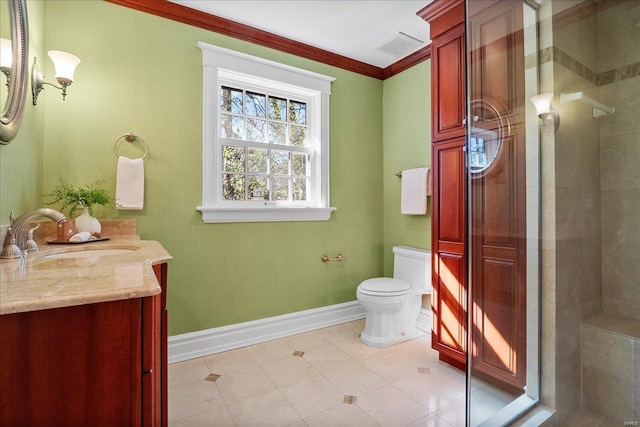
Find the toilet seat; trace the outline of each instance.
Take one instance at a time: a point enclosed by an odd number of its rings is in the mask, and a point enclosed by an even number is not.
[[[401,296],[411,293],[412,289],[410,284],[401,280],[390,278],[374,278],[363,281],[358,287],[358,291],[362,294],[365,295],[386,297]]]

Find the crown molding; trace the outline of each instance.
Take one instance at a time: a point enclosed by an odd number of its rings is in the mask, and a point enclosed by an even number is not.
[[[381,80],[388,78],[418,63],[430,58],[430,45],[385,68],[381,68],[315,47],[223,18],[190,8],[165,0],[105,0],[105,1],[193,26],[301,57]]]

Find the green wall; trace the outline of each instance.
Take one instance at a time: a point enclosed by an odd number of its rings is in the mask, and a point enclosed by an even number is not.
[[[404,215],[400,213],[401,180],[394,175],[400,171],[413,168],[431,166],[431,90],[430,86],[431,76],[430,59],[384,81],[383,86],[383,166],[384,210],[384,272],[387,277],[393,274],[393,258],[392,247],[398,245],[427,249],[431,249],[431,196],[427,200],[427,215]]]
[[[145,139],[151,153],[145,164],[145,207],[143,211],[95,210],[99,218],[136,218],[140,237],[160,241],[175,258],[170,262],[168,295],[170,334],[174,335],[354,300],[356,286],[366,278],[382,275],[384,251],[397,241],[385,242],[387,204],[400,204],[384,194],[389,184],[386,170],[404,166],[398,161],[382,165],[387,143],[403,145],[406,139],[387,137],[382,127],[395,125],[382,114],[392,107],[395,89],[415,97],[414,83],[428,88],[429,77],[412,77],[412,69],[385,82],[262,47],[105,2],[60,0],[53,2],[28,1],[29,11],[40,9],[46,18],[36,23],[45,42],[37,55],[47,81],[53,80],[53,66],[43,53],[50,49],[68,50],[82,59],[65,102],[54,88],[47,88],[41,95],[37,106],[27,106],[34,130],[22,129],[19,137],[30,144],[17,144],[15,152],[0,146],[3,164],[1,201],[3,214],[14,204],[18,213],[40,206],[39,194],[49,192],[60,174],[76,185],[103,178],[109,187],[115,188],[116,157],[113,148],[116,137],[131,131]],[[335,77],[331,98],[331,205],[338,208],[327,222],[204,224],[196,207],[201,204],[202,98],[201,50],[195,44],[202,41]],[[340,263],[321,263],[320,256],[341,253],[348,259]],[[428,117],[428,110],[418,114],[415,110],[429,104],[413,101],[412,115]],[[6,173],[19,173],[15,186],[7,184]],[[35,168],[21,169],[23,164],[39,164]],[[417,156],[411,151],[409,161]]]

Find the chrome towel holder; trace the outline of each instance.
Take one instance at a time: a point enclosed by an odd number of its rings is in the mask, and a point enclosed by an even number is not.
[[[144,140],[138,136],[132,133],[127,133],[118,137],[115,142],[114,147],[114,152],[118,158],[121,157],[117,149],[118,143],[124,138],[127,142],[132,143],[136,141],[140,141],[145,149],[143,156],[141,157],[144,161],[148,154],[148,148]]]

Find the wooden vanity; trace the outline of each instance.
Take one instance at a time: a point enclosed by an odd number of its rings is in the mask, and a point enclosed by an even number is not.
[[[41,251],[22,260],[0,260],[0,426],[167,426],[167,313],[166,309],[167,261],[172,258],[158,242],[141,240],[135,236],[123,236],[106,241],[81,245],[41,245]],[[82,256],[82,251],[91,251],[91,256]],[[122,253],[113,254],[118,248]]]

